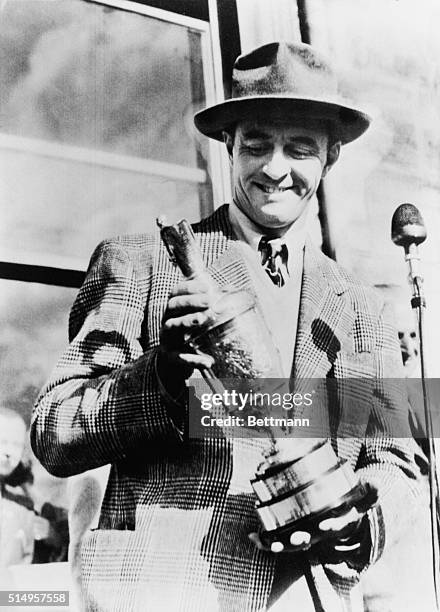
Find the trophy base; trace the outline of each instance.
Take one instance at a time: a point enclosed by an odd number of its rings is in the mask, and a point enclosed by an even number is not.
[[[328,518],[332,518],[340,516],[346,513],[353,507],[363,511],[372,506],[377,500],[377,493],[366,483],[359,483],[345,495],[339,499],[336,506],[327,506],[318,511],[291,522],[272,530],[262,530],[260,533],[260,540],[266,547],[270,548],[273,542],[280,542],[287,548],[289,547],[291,534],[296,531],[304,531],[310,533],[311,537],[311,545],[329,538],[330,534],[319,531],[319,523]]]

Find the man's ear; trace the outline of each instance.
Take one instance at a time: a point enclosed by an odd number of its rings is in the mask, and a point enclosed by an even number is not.
[[[233,149],[234,140],[231,134],[225,131],[223,131],[223,137],[228,153],[228,154],[230,161],[232,161]]]
[[[335,164],[339,157],[341,146],[341,142],[339,141],[331,145],[328,149],[327,154],[327,158],[326,163],[323,169],[322,178],[324,178],[328,173],[333,166]]]

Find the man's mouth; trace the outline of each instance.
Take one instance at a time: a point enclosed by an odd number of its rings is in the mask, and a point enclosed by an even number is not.
[[[283,187],[271,185],[267,185],[258,183],[255,184],[265,193],[270,194],[282,193],[288,190],[293,188],[292,186],[288,187]]]

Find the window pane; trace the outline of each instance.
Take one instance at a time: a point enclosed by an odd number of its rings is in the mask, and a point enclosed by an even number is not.
[[[0,69],[1,95],[0,129],[4,132],[197,167],[197,153],[191,123],[194,106],[204,105],[204,92],[200,34],[183,26],[136,14],[77,0],[21,0],[3,3],[0,36],[0,55],[8,61],[2,61]]]
[[[4,151],[0,187],[2,194],[0,201],[0,249],[24,255],[30,251],[38,255],[47,253],[53,255],[53,266],[60,260],[55,256],[76,257],[84,268],[93,249],[100,240],[117,234],[154,231],[156,215],[165,213],[170,220],[178,220],[185,216],[192,222],[200,216],[198,203],[203,185],[192,182],[157,176],[146,173],[75,162],[22,152]]]

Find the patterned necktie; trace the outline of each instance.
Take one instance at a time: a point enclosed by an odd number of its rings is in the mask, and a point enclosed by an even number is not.
[[[285,279],[284,277],[287,272],[287,256],[288,254],[286,245],[282,243],[281,239],[273,239],[269,240],[265,235],[260,239],[259,250],[261,254],[261,262],[266,272],[274,284],[279,287],[283,287],[285,283]]]

